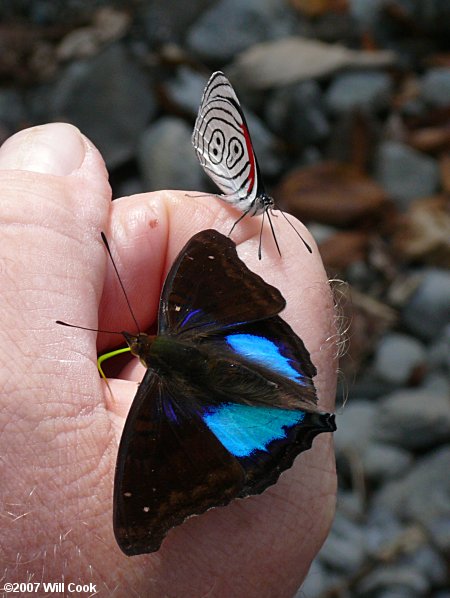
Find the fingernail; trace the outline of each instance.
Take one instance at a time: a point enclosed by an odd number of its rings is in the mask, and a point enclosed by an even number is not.
[[[77,127],[64,123],[52,123],[23,130],[6,140],[0,148],[0,170],[22,170],[62,176],[68,175],[80,167],[84,159],[86,148],[82,137]]]

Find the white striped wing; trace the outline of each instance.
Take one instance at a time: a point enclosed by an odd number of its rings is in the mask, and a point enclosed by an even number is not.
[[[202,98],[192,137],[192,141],[200,163],[205,171],[223,192],[222,199],[236,205],[243,211],[249,210],[251,206],[255,207],[255,201],[258,196],[259,181],[258,180],[259,172],[246,122],[237,97],[230,83],[223,73],[219,71],[213,74],[206,85]]]

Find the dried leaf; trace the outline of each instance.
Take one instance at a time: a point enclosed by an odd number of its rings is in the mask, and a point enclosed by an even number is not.
[[[349,49],[341,45],[335,44],[328,44],[315,40],[299,37],[289,37],[283,39],[257,44],[240,54],[227,71],[231,79],[245,87],[253,89],[264,89],[276,86],[285,85],[307,79],[326,76],[345,68],[378,68],[393,65],[396,60],[395,54],[390,51],[367,52]]]
[[[442,127],[425,127],[412,132],[406,141],[413,147],[420,151],[432,153],[448,149],[450,149],[450,123]]]
[[[328,238],[319,245],[319,250],[327,272],[335,274],[343,271],[354,262],[361,261],[365,259],[367,251],[369,238],[367,232],[351,231],[341,231]]]
[[[350,165],[334,162],[324,162],[307,168],[296,170],[286,175],[274,194],[277,200],[296,216],[303,220],[341,226],[346,226],[366,218],[372,218],[388,205],[387,197],[383,189],[379,185]]]
[[[450,201],[448,196],[442,195],[415,201],[408,212],[402,219],[393,240],[394,247],[405,259],[423,262],[445,268],[450,268]]]
[[[127,31],[131,23],[131,18],[128,13],[114,9],[110,7],[104,7],[97,10],[93,16],[92,25],[75,29],[66,35],[59,45],[57,51],[58,58],[61,60],[67,60],[83,58],[95,55],[106,43],[114,41],[121,38]]]
[[[348,0],[290,0],[290,3],[295,9],[309,17],[317,17],[330,12],[343,12],[348,10]]]

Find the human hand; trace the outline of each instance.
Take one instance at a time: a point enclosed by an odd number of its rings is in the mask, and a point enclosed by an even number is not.
[[[235,501],[226,507],[214,509],[171,530],[158,553],[128,558],[117,548],[112,529],[112,487],[118,443],[125,416],[142,374],[141,365],[128,366],[120,375],[129,379],[112,381],[113,399],[98,375],[96,364],[97,349],[102,353],[117,339],[101,334],[96,347],[96,333],[56,326],[56,318],[87,327],[135,331],[134,324],[99,236],[105,230],[132,307],[143,331],[155,321],[162,281],[179,250],[194,233],[211,227],[227,233],[237,215],[231,208],[210,197],[190,198],[183,192],[165,191],[124,198],[112,202],[104,164],[98,152],[73,126],[56,123],[26,130],[9,139],[0,149],[1,200],[0,297],[1,336],[0,359],[1,572],[6,572],[0,584],[17,581],[94,583],[99,595],[178,596],[293,596],[329,529],[334,510],[335,480],[331,434],[316,437],[311,450],[301,454],[291,469],[261,495]],[[318,371],[315,381],[321,408],[332,411],[335,386],[335,344],[326,341],[334,335],[333,304],[326,277],[316,248],[311,256],[282,218],[276,222],[283,257],[280,261],[269,232],[263,236],[263,261],[257,259],[259,219],[246,219],[232,235],[247,265],[280,290],[288,303],[282,315],[302,338]]]

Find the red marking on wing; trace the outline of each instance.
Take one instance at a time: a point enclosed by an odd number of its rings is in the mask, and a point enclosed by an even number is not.
[[[250,162],[249,183],[247,191],[247,194],[250,194],[254,186],[255,182],[256,167],[255,166],[255,158],[251,140],[249,132],[247,128],[243,122],[240,126],[243,132],[245,140],[247,152],[248,153]]]

